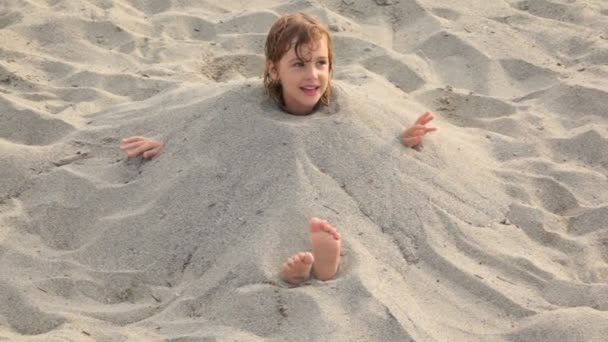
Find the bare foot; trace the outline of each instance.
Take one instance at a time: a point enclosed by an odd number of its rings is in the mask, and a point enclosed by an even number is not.
[[[309,279],[310,275],[311,268],[313,264],[314,259],[313,255],[309,252],[302,252],[292,256],[283,264],[281,272],[281,277],[284,281],[293,285],[298,285],[303,282]]]
[[[312,245],[314,260],[312,271],[316,278],[322,281],[330,280],[334,277],[338,269],[340,259],[341,241],[340,234],[327,221],[313,217],[310,221],[310,238]]]

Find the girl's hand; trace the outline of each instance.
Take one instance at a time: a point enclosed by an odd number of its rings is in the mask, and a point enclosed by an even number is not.
[[[143,154],[143,158],[149,159],[152,158],[160,152],[163,146],[163,144],[159,141],[151,139],[146,137],[138,136],[132,136],[122,140],[121,144],[120,149],[126,152],[129,157],[135,157]]]
[[[433,115],[429,112],[427,112],[422,115],[416,120],[415,125],[405,130],[402,134],[403,143],[408,147],[413,148],[420,144],[427,133],[438,130],[434,127],[426,127],[425,125],[429,122],[434,119]]]

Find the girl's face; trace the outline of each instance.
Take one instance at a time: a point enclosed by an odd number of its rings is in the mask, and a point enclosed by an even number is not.
[[[311,113],[328,87],[330,77],[327,38],[323,36],[319,41],[308,44],[303,44],[299,46],[299,54],[303,59],[298,59],[293,43],[289,51],[284,54],[277,64],[270,62],[268,66],[270,74],[273,80],[281,82],[283,98],[286,109],[291,113],[297,115],[305,115]]]

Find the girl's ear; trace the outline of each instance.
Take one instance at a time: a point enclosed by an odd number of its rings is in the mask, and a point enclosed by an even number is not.
[[[278,71],[275,65],[272,61],[267,61],[267,69],[269,74],[273,81],[277,81],[279,77],[278,76]]]

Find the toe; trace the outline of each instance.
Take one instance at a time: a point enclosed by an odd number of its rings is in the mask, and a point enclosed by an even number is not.
[[[331,233],[332,230],[334,230],[333,228],[327,221],[323,220],[322,223],[321,227],[323,231],[328,232],[326,233]]]
[[[300,253],[299,252],[297,261],[301,263],[305,262],[306,254],[304,253]]]
[[[324,225],[322,220],[316,217],[314,217],[310,219],[309,223],[311,232],[315,232],[322,231]]]
[[[312,264],[314,262],[314,258],[312,254],[307,252],[308,253],[303,253],[303,256],[302,261],[306,264]]]
[[[334,236],[337,234],[337,230],[332,226],[328,223],[326,222],[323,226],[323,231],[324,231],[329,234]]]

